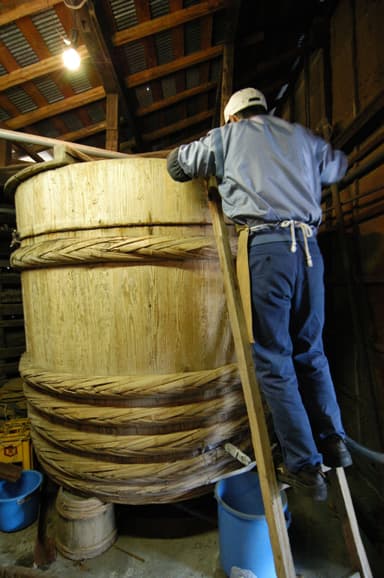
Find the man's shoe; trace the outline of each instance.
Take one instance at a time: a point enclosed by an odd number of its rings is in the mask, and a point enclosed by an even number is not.
[[[282,464],[277,469],[277,477],[280,482],[287,484],[297,491],[298,490],[304,495],[318,501],[323,501],[327,499],[327,485],[325,476],[320,465],[316,466],[313,466],[309,464],[304,466],[296,473],[291,472]]]
[[[319,450],[322,454],[323,458],[323,464],[331,468],[344,467],[352,466],[352,458],[344,440],[339,436],[334,434],[319,442]]]

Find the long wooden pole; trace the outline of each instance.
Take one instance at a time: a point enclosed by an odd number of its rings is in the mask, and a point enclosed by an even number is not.
[[[94,157],[115,158],[125,158],[133,155],[129,155],[122,153],[80,144],[42,136],[0,128],[0,139],[16,142],[21,142],[45,146],[50,148],[60,144],[65,145]]]
[[[280,492],[276,478],[269,438],[259,386],[257,380],[239,291],[234,270],[232,254],[228,237],[227,227],[224,221],[219,194],[215,186],[211,184],[208,188],[209,204],[217,247],[224,280],[229,315],[234,341],[238,365],[249,421],[252,440],[265,511],[274,558],[276,574],[280,578],[292,578],[296,577],[282,504]]]

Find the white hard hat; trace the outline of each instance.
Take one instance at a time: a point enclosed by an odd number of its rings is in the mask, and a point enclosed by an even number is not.
[[[249,107],[258,105],[263,106],[267,111],[267,105],[265,97],[262,92],[254,88],[246,88],[238,91],[233,94],[230,98],[227,104],[224,109],[224,119],[226,124],[229,120],[229,116],[237,113]]]

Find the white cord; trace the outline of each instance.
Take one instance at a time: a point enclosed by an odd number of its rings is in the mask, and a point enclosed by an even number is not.
[[[68,4],[68,0],[63,0],[66,7],[71,9],[76,10],[80,9],[86,4],[87,0],[83,0],[77,5]]]

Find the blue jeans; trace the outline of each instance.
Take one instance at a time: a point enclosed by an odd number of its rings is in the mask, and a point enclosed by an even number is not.
[[[284,462],[289,471],[296,472],[307,464],[315,465],[322,462],[322,457],[316,446],[316,442],[334,433],[345,436],[328,362],[323,347],[324,302],[323,261],[316,239],[312,237],[308,241],[314,267],[307,267],[301,239],[297,238],[297,253],[290,252],[290,236],[282,232],[282,242],[263,242],[267,235],[251,237],[249,243],[249,261],[251,281],[254,337],[254,356],[257,378],[271,413],[275,431],[281,447]]]

